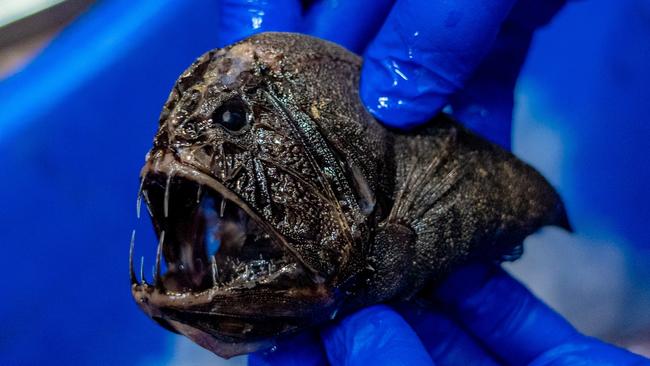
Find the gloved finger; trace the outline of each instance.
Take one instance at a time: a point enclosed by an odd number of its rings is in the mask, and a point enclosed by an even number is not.
[[[511,145],[511,132],[514,104],[514,90],[519,73],[527,54],[532,36],[531,32],[522,31],[504,26],[494,46],[461,91],[449,98],[450,112],[453,116],[471,130],[508,150]]]
[[[402,303],[394,307],[409,324],[416,333],[436,365],[461,365],[494,366],[499,364],[482,347],[479,343],[470,336],[455,322],[438,310],[431,307],[427,308],[413,303]]]
[[[415,0],[397,0],[377,36],[368,47],[361,76],[360,95],[366,106],[378,119],[391,126],[407,128],[426,122],[446,104],[448,96],[460,89],[490,49],[504,20],[508,14],[515,0],[467,0],[445,1]]]
[[[354,52],[361,54],[367,45],[380,28],[393,4],[394,0],[359,0],[351,1],[329,0],[321,0],[313,4],[308,11],[305,19],[304,32],[339,44]]]
[[[514,6],[508,18],[508,23],[514,24],[523,31],[526,31],[530,32],[549,23],[550,21],[566,3],[568,0],[547,0],[543,1],[535,0],[518,0]]]
[[[220,47],[233,43],[253,34],[266,31],[280,31],[295,32],[299,30],[301,19],[301,6],[299,0],[221,0],[219,4],[219,9],[217,29],[217,45]]]
[[[435,296],[443,305],[446,311],[493,354],[510,365],[526,365],[548,350],[582,336],[564,319],[532,295],[528,290],[499,267],[490,265],[475,264],[454,272],[435,292]]]
[[[625,350],[592,338],[585,337],[581,340],[563,344],[555,348],[549,350],[531,362],[528,366],[554,366],[587,365],[604,365],[631,366],[650,366],[650,360]]]
[[[314,332],[304,332],[299,334],[279,340],[278,345],[272,349],[256,352],[249,355],[248,360],[248,365],[253,366],[322,366],[328,365],[327,357],[322,346],[320,336]]]
[[[564,4],[567,0],[551,0],[547,1],[531,0],[519,0],[514,6],[508,17],[503,23],[496,41],[491,50],[461,91],[452,96],[449,101],[452,114],[466,126],[489,140],[498,144],[505,148],[510,150],[511,132],[514,102],[514,89],[522,66],[526,58],[534,31],[539,27],[548,23]]]
[[[361,310],[345,318],[336,324],[328,327],[321,331],[321,336],[330,364],[355,366],[368,365],[409,365],[414,366],[433,365],[432,361],[416,334],[404,320],[395,311],[384,305],[376,305]]]

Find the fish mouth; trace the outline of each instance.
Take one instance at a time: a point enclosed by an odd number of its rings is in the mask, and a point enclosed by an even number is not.
[[[142,171],[141,192],[159,240],[156,256],[153,283],[149,284],[141,274],[141,282],[137,280],[133,266],[133,242],[130,259],[131,292],[142,310],[167,329],[184,334],[199,344],[223,357],[246,353],[270,346],[270,338],[296,330],[321,317],[317,312],[332,307],[332,298],[317,274],[301,260],[283,236],[267,223],[242,199],[211,176],[192,166],[181,163],[170,153],[149,160]],[[163,274],[163,262],[166,268]]]

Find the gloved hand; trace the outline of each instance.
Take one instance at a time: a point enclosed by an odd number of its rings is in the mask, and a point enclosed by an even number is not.
[[[580,334],[560,316],[537,299],[524,287],[499,267],[478,264],[466,267],[454,273],[425,300],[431,303],[425,306],[412,303],[397,304],[393,307],[378,305],[363,309],[315,333],[305,333],[281,343],[275,351],[260,352],[249,357],[249,365],[328,365],[371,365],[548,365],[650,365],[650,360],[592,338]]]
[[[367,108],[382,122],[393,127],[409,128],[425,122],[449,103],[453,115],[480,134],[505,147],[509,148],[514,86],[535,30],[549,21],[566,0],[465,0],[443,1],[417,0],[320,0],[303,10],[299,0],[222,0],[218,35],[220,47],[261,31],[286,31],[306,33],[338,43],[365,57],[359,93]],[[563,319],[539,301],[522,286],[499,268],[476,265],[454,273],[428,300],[433,304],[426,307],[405,303],[391,307],[380,305],[363,309],[318,332],[307,332],[284,340],[274,352],[261,352],[250,356],[250,365],[324,365],[330,362],[336,365],[499,365],[566,365],[571,364],[650,365],[650,361],[623,350],[579,334]]]
[[[368,110],[384,123],[393,127],[408,128],[424,123],[448,104],[454,116],[476,132],[506,148],[510,148],[510,129],[513,105],[513,89],[534,32],[537,28],[547,23],[566,0],[464,0],[442,1],[420,0],[363,0],[347,1],[335,0],[301,1],[313,4],[303,9],[300,0],[222,0],[218,28],[219,46],[223,46],[257,32],[266,31],[286,31],[306,33],[338,43],[364,56],[365,60],[361,76],[360,95]]]

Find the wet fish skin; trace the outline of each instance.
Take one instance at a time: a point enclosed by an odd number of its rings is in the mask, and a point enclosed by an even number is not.
[[[428,282],[435,282],[458,266],[473,260],[494,261],[518,258],[524,238],[546,224],[570,228],[560,196],[537,171],[508,152],[469,131],[442,112],[422,128],[405,132],[386,129],[367,112],[358,96],[359,73],[362,62],[361,58],[337,45],[305,35],[286,33],[261,33],[230,46],[204,54],[181,75],[163,109],[153,147],[147,158],[149,170],[171,155],[177,165],[202,173],[232,195],[234,204],[244,208],[265,224],[268,234],[280,238],[309,274],[310,285],[297,282],[294,292],[304,294],[300,301],[284,302],[292,325],[256,333],[256,337],[236,339],[220,336],[220,327],[202,324],[198,343],[226,357],[270,346],[274,337],[323,323],[361,307],[380,302],[412,299]],[[229,311],[253,307],[259,313],[254,324],[264,323],[264,314],[276,314],[282,301],[270,300],[292,291],[284,288],[276,293],[258,284],[231,296]],[[165,326],[197,339],[192,321],[166,318],[165,312],[148,308],[144,310]],[[216,305],[204,311],[220,312]],[[220,296],[230,296],[226,290]]]

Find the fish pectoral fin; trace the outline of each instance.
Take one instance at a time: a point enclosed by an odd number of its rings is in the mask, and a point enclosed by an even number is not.
[[[571,230],[566,211],[559,195],[549,182],[536,170],[512,154],[474,134],[449,118],[441,117],[431,123],[431,128],[415,138],[407,136],[398,140],[402,168],[398,168],[396,200],[389,216],[394,222],[401,222],[413,228],[416,235],[417,262],[421,268],[428,265],[433,273],[453,268],[460,263],[474,258],[480,260],[497,260],[505,258],[515,258],[520,251],[516,250],[526,237],[544,226],[552,225]]]
[[[368,270],[370,281],[367,287],[370,291],[370,296],[374,302],[380,302],[400,295],[407,289],[412,288],[411,265],[415,251],[414,247],[416,240],[415,232],[410,227],[397,223],[382,223],[376,231],[368,259]]]

